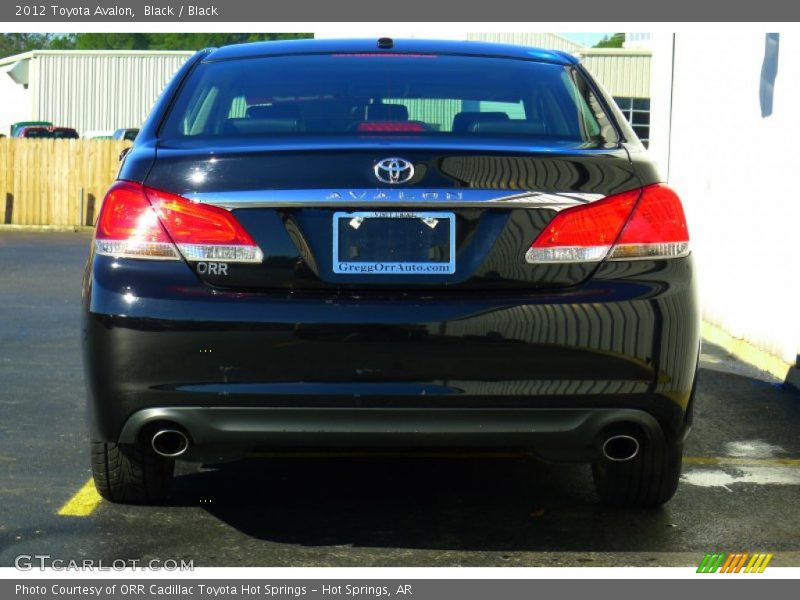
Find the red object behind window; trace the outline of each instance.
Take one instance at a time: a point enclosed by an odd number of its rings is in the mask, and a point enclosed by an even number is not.
[[[367,121],[358,124],[356,130],[359,132],[424,132],[423,124],[415,121]]]

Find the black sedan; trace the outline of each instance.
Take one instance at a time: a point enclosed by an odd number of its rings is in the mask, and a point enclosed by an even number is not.
[[[202,50],[180,69],[143,127],[103,203],[85,276],[83,337],[91,419],[92,467],[100,495],[115,502],[155,503],[167,497],[175,460],[218,462],[264,450],[476,447],[525,449],[546,460],[591,463],[599,498],[617,506],[658,506],[673,497],[680,475],[683,442],[690,428],[699,345],[699,318],[688,232],[680,199],[663,181],[616,105],[575,58],[563,52],[479,43],[381,40],[268,42]]]

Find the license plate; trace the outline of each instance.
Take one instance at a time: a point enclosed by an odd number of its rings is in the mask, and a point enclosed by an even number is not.
[[[453,274],[455,270],[455,214],[450,212],[365,211],[361,212],[336,212],[333,216],[333,272],[339,274],[402,275],[434,275]]]

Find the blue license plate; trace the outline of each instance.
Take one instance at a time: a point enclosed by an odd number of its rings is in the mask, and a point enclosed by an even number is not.
[[[379,211],[345,212],[341,211],[333,214],[333,272],[339,274],[399,275],[434,275],[453,274],[455,270],[455,215],[451,212]]]

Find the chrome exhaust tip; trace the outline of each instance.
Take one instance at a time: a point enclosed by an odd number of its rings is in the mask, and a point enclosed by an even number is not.
[[[155,453],[163,457],[170,458],[176,458],[184,454],[189,449],[189,440],[184,432],[174,429],[161,429],[154,433],[151,439],[151,446]]]
[[[634,459],[638,454],[641,446],[635,437],[628,435],[615,435],[606,439],[602,445],[602,454],[608,460],[614,462],[625,462]]]

